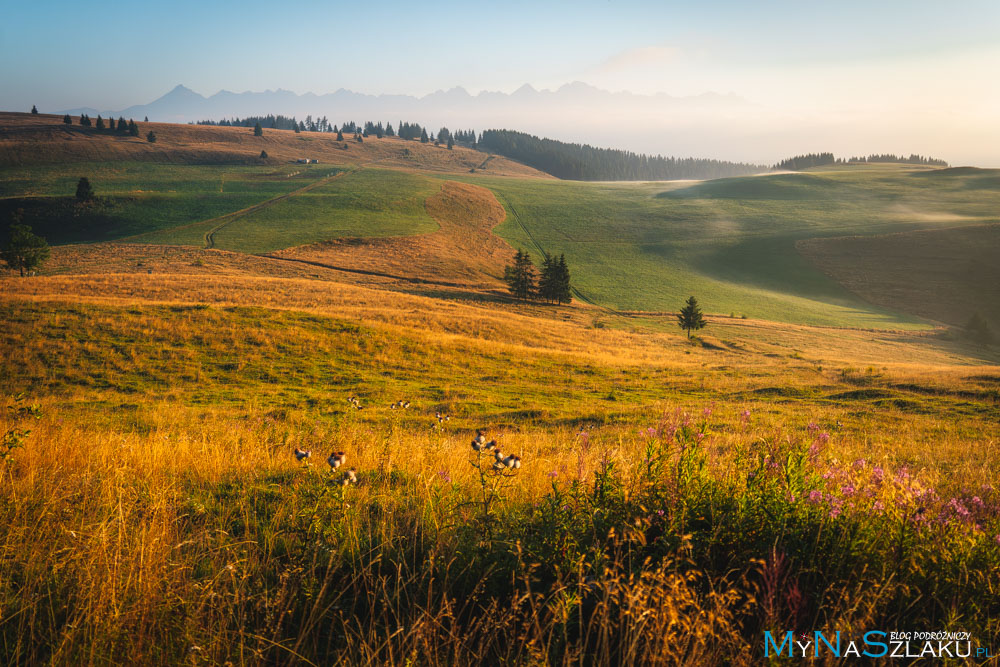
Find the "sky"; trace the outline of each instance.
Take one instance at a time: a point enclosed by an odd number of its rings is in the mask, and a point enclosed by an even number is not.
[[[952,161],[1000,167],[1000,85],[1000,1],[967,0],[949,5],[938,0],[804,2],[772,1],[660,2],[600,0],[557,3],[511,1],[402,3],[389,0],[369,4],[309,1],[267,2],[142,2],[125,5],[37,0],[6,3],[0,26],[0,109],[56,111],[76,107],[118,109],[149,102],[181,83],[206,96],[223,89],[235,91],[279,89],[322,94],[345,88],[360,92],[422,95],[453,87],[510,92],[526,83],[542,90],[579,80],[608,90],[683,96],[712,92],[740,96],[752,109],[738,135],[748,143],[733,149],[742,156],[781,129],[848,148],[889,133],[901,143],[911,140],[914,152],[945,149]]]

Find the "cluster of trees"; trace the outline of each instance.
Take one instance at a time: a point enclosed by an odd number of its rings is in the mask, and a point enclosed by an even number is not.
[[[908,158],[901,155],[885,154],[877,155],[873,154],[866,157],[851,157],[848,162],[887,163],[898,163],[948,167],[948,163],[944,160],[912,154]]]
[[[568,303],[572,300],[569,271],[564,254],[557,258],[553,255],[546,255],[543,261],[541,272],[536,268],[528,253],[518,249],[512,263],[506,266],[504,279],[512,295],[521,300],[530,300],[537,299],[559,304]]]
[[[447,144],[450,149],[457,143],[463,143],[472,146],[476,144],[476,130],[460,130],[453,133],[444,126],[435,134],[419,124],[400,121],[395,128],[389,123],[366,121],[362,126],[351,120],[339,126],[330,123],[325,116],[317,119],[307,116],[303,122],[293,117],[272,114],[265,116],[249,116],[245,118],[224,119],[219,121],[207,120],[197,121],[198,125],[233,127],[254,127],[256,136],[261,136],[263,128],[291,130],[297,132],[306,131],[336,133],[338,142],[344,140],[343,133],[354,134],[357,139],[373,136],[379,138],[396,136],[406,140],[418,140],[424,143]]]
[[[812,153],[788,158],[776,164],[774,168],[780,170],[801,170],[813,167],[837,164],[843,161],[837,161],[833,153],[826,152],[822,153]]]
[[[126,121],[122,116],[118,118],[117,125],[113,118],[109,118],[106,124],[104,119],[99,114],[94,121],[86,114],[82,114],[79,118],[79,124],[84,127],[94,127],[99,130],[106,129],[110,131],[125,135],[138,137],[140,134],[138,124],[133,120]],[[68,125],[73,123],[71,115],[67,114],[63,118],[63,122]]]
[[[508,130],[486,130],[479,139],[480,148],[511,158],[560,178],[578,180],[663,180],[689,178],[713,178],[751,174],[761,171],[763,166],[706,159],[654,156],[613,149],[607,149],[540,138],[525,133]]]
[[[788,158],[776,164],[773,168],[784,170],[800,170],[818,166],[833,165],[842,165],[852,163],[897,163],[925,165],[947,167],[948,163],[939,159],[912,154],[908,157],[899,156],[892,154],[870,155],[866,157],[835,158],[834,154],[829,152],[813,153]]]
[[[331,126],[326,117],[314,120],[310,114],[304,121],[300,121],[293,117],[272,114],[265,116],[250,116],[243,118],[223,119],[219,121],[207,120],[198,121],[197,125],[203,125],[229,127],[254,127],[259,124],[264,128],[303,131],[336,132],[336,126]]]

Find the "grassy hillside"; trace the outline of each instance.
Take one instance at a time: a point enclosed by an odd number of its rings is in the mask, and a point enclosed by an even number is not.
[[[529,249],[539,260],[543,252],[566,253],[579,299],[619,310],[671,311],[693,293],[709,312],[796,323],[873,328],[926,327],[921,317],[955,299],[954,292],[929,290],[916,273],[915,285],[934,307],[911,309],[906,300],[887,300],[857,287],[859,264],[838,260],[838,267],[796,250],[814,239],[892,234],[997,221],[1000,178],[990,170],[943,169],[893,165],[867,165],[699,182],[647,183],[586,183],[495,175],[520,173],[512,164],[469,151],[454,152],[389,138],[352,145],[350,161],[328,136],[306,136],[274,131],[264,135],[283,151],[309,143],[328,164],[190,165],[156,162],[66,162],[58,165],[10,166],[0,169],[0,217],[22,209],[24,221],[54,243],[124,240],[130,242],[203,246],[249,253],[271,253],[337,268],[448,284],[496,283],[508,250],[479,223],[477,213],[445,223],[429,214],[426,208],[447,178],[489,188],[505,209],[505,220],[490,217],[497,235],[511,246]],[[14,114],[4,141],[55,151],[55,135],[69,131],[64,144],[84,143],[111,156],[130,140],[72,126],[61,127],[50,118],[33,119]],[[254,138],[239,128],[168,126],[156,150],[184,146],[185,151],[199,150],[207,163],[220,145],[244,149]],[[81,207],[71,199],[78,176],[87,174],[99,195],[98,202]],[[495,165],[469,173],[469,160]],[[150,152],[142,160],[167,159]]]
[[[468,305],[314,280],[152,275],[3,279],[0,384],[5,407],[0,424],[9,447],[0,492],[0,653],[8,664],[106,662],[161,664],[261,661],[279,664],[406,664],[561,663],[583,653],[610,664],[760,664],[762,629],[789,627],[932,627],[968,631],[982,644],[995,640],[996,600],[980,592],[1000,584],[1000,497],[995,493],[999,366],[986,367],[961,346],[934,339],[712,320],[725,342],[692,346],[676,334],[621,330],[629,319],[592,329],[593,309]],[[498,476],[468,446],[476,427],[524,460],[518,471]],[[332,451],[345,450],[360,482],[344,488],[322,460]],[[293,447],[313,450],[311,467],[295,462]],[[39,406],[34,411],[12,398],[20,390]],[[790,353],[791,342],[826,362]],[[402,398],[413,403],[406,411],[388,407]]]
[[[23,221],[53,244],[117,240],[131,236],[185,225],[193,221],[206,220],[286,194],[336,172],[335,168],[308,169],[289,165],[270,167],[171,165],[143,162],[94,162],[85,164],[29,167],[7,167],[0,170],[0,220],[8,221],[15,212],[23,211]],[[81,206],[75,199],[76,184],[81,176],[87,176],[98,199]]]
[[[390,137],[379,139],[372,137],[359,145],[349,133],[343,142],[336,141],[334,134],[265,129],[262,137],[255,137],[251,128],[222,127],[139,122],[141,137],[128,137],[77,125],[64,125],[61,116],[0,112],[0,167],[74,164],[106,161],[151,162],[162,164],[275,166],[302,158],[318,159],[321,163],[345,166],[378,162],[384,166],[451,173],[463,173],[473,169],[504,175],[551,178],[546,174],[499,156],[486,160],[482,153],[458,146],[453,149]],[[146,142],[145,135],[150,129],[158,136],[155,143]],[[265,161],[259,157],[262,149],[269,156]]]
[[[621,309],[666,310],[676,308],[688,294],[696,294],[710,312],[743,314],[774,320],[855,326],[913,326],[917,319],[863,301],[796,252],[795,243],[802,239],[967,225],[970,221],[995,220],[1000,188],[978,171],[937,181],[918,170],[890,166],[884,167],[718,180],[691,184],[602,184],[533,182],[510,179],[479,180],[495,191],[508,210],[508,219],[496,231],[511,243],[540,255],[541,251],[566,253],[582,298]]]
[[[958,326],[964,326],[973,313],[980,312],[994,328],[1000,329],[1000,264],[997,260],[1000,249],[1000,223],[872,236],[858,236],[800,241],[798,247],[801,253],[839,282],[870,302]]]
[[[206,233],[217,228],[212,241],[214,247],[248,253],[262,253],[332,238],[348,236],[390,236],[432,232],[438,227],[424,209],[424,201],[441,187],[439,182],[426,176],[399,171],[368,169],[362,171],[336,172],[315,187],[299,192],[295,195],[241,215],[223,219],[214,219],[134,237],[139,242],[191,245],[203,245]]]

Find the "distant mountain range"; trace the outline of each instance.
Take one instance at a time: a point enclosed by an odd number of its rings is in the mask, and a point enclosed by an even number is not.
[[[206,98],[181,84],[154,101],[117,110],[85,108],[63,110],[58,113],[98,115],[141,119],[148,116],[151,121],[183,123],[255,115],[278,114],[303,118],[307,115],[327,117],[331,123],[378,121],[395,123],[402,120],[434,126],[450,124],[455,127],[484,129],[488,125],[509,125],[525,115],[589,114],[627,109],[629,116],[647,113],[663,113],[738,107],[746,104],[739,96],[710,93],[689,97],[674,97],[666,94],[640,95],[627,92],[608,92],[578,81],[553,90],[538,90],[526,84],[510,94],[486,91],[473,95],[460,87],[435,92],[422,97],[389,94],[371,95],[343,89],[322,96],[312,93],[298,94],[285,90],[235,93],[223,90]]]

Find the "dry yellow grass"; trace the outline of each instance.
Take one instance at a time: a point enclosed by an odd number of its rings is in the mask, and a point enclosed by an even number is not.
[[[951,344],[932,333],[856,330],[792,325],[710,316],[704,346],[690,345],[674,332],[672,316],[629,318],[583,304],[560,308],[511,302],[437,298],[330,280],[246,275],[259,268],[283,267],[280,262],[213,251],[164,250],[168,257],[176,257],[182,271],[187,257],[238,258],[239,263],[191,267],[191,274],[146,274],[142,273],[65,275],[2,279],[3,297],[62,301],[68,297],[87,302],[126,305],[140,303],[196,303],[249,306],[310,311],[366,322],[384,323],[446,336],[455,335],[542,349],[587,353],[628,365],[669,362],[681,365],[751,363],[756,365],[813,369],[818,365],[857,364],[940,371],[984,364],[975,347]],[[128,246],[109,246],[108,251],[128,250]]]
[[[531,574],[539,565],[527,554],[510,564],[516,598],[480,608],[449,591],[462,591],[463,532],[478,524],[478,479],[468,442],[486,406],[502,391],[562,404],[531,424],[506,419],[487,425],[506,451],[521,454],[525,464],[496,506],[498,521],[546,500],[554,482],[592,484],[605,461],[614,462],[631,485],[644,465],[645,429],[682,412],[713,410],[705,446],[722,476],[731,474],[732,453],[802,438],[810,420],[834,429],[828,455],[837,465],[861,459],[890,468],[904,465],[941,491],[995,481],[1000,428],[994,418],[1000,367],[982,365],[970,351],[928,335],[790,326],[712,317],[702,346],[687,343],[680,331],[658,331],[669,315],[625,317],[583,305],[566,308],[442,299],[356,284],[293,275],[290,263],[210,251],[111,246],[93,252],[122,253],[121,265],[159,252],[157,270],[182,270],[193,257],[206,260],[191,273],[70,274],[0,281],[0,305],[13,315],[4,325],[4,365],[53,389],[35,394],[44,414],[1,481],[5,524],[0,543],[3,649],[14,663],[208,663],[465,665],[499,660],[535,664],[553,663],[552,647],[567,643],[570,659],[582,659],[582,645],[607,664],[756,664],[760,648],[741,626],[749,616],[780,624],[782,616],[758,594],[756,564],[723,577],[666,559],[637,570],[611,552],[597,580],[582,568],[545,585]],[[397,385],[364,390],[365,411],[347,410],[340,387],[312,381],[287,385],[275,368],[260,382],[240,369],[268,369],[280,362],[336,368],[335,372],[408,383],[415,395],[398,396]],[[823,612],[831,627],[868,627],[888,592],[843,588]],[[363,481],[340,492],[322,460],[331,450],[346,450]],[[899,385],[918,387],[929,398],[915,408],[866,402],[866,391],[894,392]],[[366,327],[342,341],[324,327],[296,326],[295,311]],[[456,410],[444,429],[430,431],[434,406],[445,404]],[[298,466],[289,452],[296,446],[313,449],[313,467]],[[622,526],[612,546],[645,539],[645,533]],[[121,379],[137,375],[151,383],[149,393],[136,393]],[[239,362],[222,378],[208,368],[234,355]],[[512,627],[532,641],[492,643]],[[392,411],[387,403],[402,398],[415,400],[410,411]],[[251,275],[287,264],[287,278]],[[581,420],[595,423],[586,440],[576,435]],[[239,399],[199,400],[214,393],[239,394]],[[589,621],[573,626],[584,599]],[[162,304],[209,304],[210,308],[168,308]],[[19,426],[4,413],[0,431]]]
[[[380,140],[372,137],[359,144],[348,134],[343,142],[337,142],[334,134],[265,129],[263,137],[254,137],[252,128],[221,127],[142,122],[140,137],[125,137],[77,125],[63,125],[62,116],[3,112],[0,116],[0,165],[15,166],[72,162],[127,160],[190,164],[272,164],[304,158],[318,159],[323,164],[344,165],[377,163],[381,166],[447,173],[467,173],[471,169],[482,170],[488,175],[552,178],[548,175],[500,156],[493,156],[485,166],[488,154],[458,146],[451,150],[444,147],[387,137]],[[151,129],[157,136],[157,143],[146,142],[145,135]],[[258,159],[262,149],[270,156],[266,162]]]

